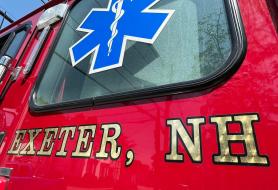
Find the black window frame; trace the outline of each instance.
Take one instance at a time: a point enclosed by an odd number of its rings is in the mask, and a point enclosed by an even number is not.
[[[244,28],[240,13],[239,6],[237,0],[223,0],[227,16],[228,23],[231,34],[231,38],[232,46],[231,53],[226,62],[219,68],[216,71],[209,75],[200,79],[178,83],[143,89],[109,95],[105,95],[100,97],[94,97],[66,102],[40,106],[36,105],[35,99],[39,86],[47,67],[50,62],[50,59],[61,36],[70,12],[81,0],[77,0],[69,9],[60,29],[51,47],[40,71],[37,79],[30,95],[29,103],[30,111],[34,113],[56,112],[57,111],[76,109],[115,103],[145,99],[184,93],[191,93],[215,87],[227,80],[237,71],[244,59],[247,51],[247,42]]]

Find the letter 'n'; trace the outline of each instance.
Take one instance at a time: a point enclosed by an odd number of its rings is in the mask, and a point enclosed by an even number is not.
[[[201,137],[200,130],[201,124],[205,124],[205,118],[188,118],[187,121],[187,125],[193,126],[192,127],[192,135],[189,134],[187,130],[184,126],[181,120],[177,119],[171,119],[167,120],[167,126],[170,127],[171,131],[170,140],[171,138],[170,147],[170,153],[169,153],[165,155],[165,159],[166,161],[175,162],[183,162],[184,160],[184,154],[180,153],[179,153],[178,149],[179,139],[182,143],[183,147],[186,151],[193,162],[201,162],[202,160],[201,143]]]

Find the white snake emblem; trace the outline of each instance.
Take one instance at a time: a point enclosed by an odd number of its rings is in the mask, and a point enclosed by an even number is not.
[[[125,0],[119,0],[115,2],[112,7],[112,12],[115,13],[115,19],[113,23],[111,24],[110,29],[112,33],[111,37],[108,42],[108,44],[107,44],[109,49],[108,52],[108,56],[109,56],[112,50],[113,41],[116,36],[117,36],[118,32],[117,28],[118,22],[124,14],[126,12],[122,9],[123,1]]]

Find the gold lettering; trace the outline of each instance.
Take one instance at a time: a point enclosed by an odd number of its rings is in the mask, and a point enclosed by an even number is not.
[[[74,127],[65,127],[61,129],[60,133],[58,138],[61,139],[63,134],[64,134],[63,141],[60,149],[56,154],[56,156],[66,157],[67,153],[67,151],[65,149],[68,138],[70,133],[71,133],[71,134],[70,138],[73,139],[74,137],[75,132],[76,128]]]
[[[100,151],[96,154],[96,158],[108,158],[108,152],[104,151],[106,150],[107,143],[109,142],[111,146],[110,154],[112,159],[118,159],[120,155],[121,151],[121,147],[117,145],[117,140],[119,137],[121,133],[121,128],[119,124],[103,124],[101,128],[103,131],[102,141]],[[110,130],[114,130],[114,134],[113,136],[109,136],[109,132]]]
[[[22,155],[35,155],[36,151],[35,153],[34,144],[34,140],[42,130],[43,129],[33,129],[28,131],[29,137],[29,143],[24,147],[25,148],[21,150],[19,154]]]
[[[77,146],[75,150],[72,154],[72,157],[85,157],[89,158],[91,156],[93,144],[93,139],[95,135],[96,125],[91,125],[87,126],[80,126],[78,130],[79,130],[79,136]]]
[[[16,135],[12,145],[9,151],[8,150],[8,154],[16,155],[19,154],[19,150],[20,150],[22,143],[20,142],[24,139],[26,132],[26,130],[17,130],[16,133]]]
[[[184,160],[184,155],[180,153],[178,153],[178,138],[180,138],[182,142],[184,147],[187,151],[190,157],[193,162],[201,162],[202,160],[201,147],[201,141],[200,130],[201,124],[205,124],[205,119],[203,118],[191,118],[187,119],[187,124],[192,126],[193,135],[193,139],[191,138],[183,124],[181,120],[177,119],[167,120],[167,124],[171,129],[171,142],[170,149],[171,149],[169,154],[166,154],[165,159],[168,161],[173,161],[180,162]]]
[[[269,164],[267,156],[262,156],[258,154],[258,150],[255,142],[256,142],[252,124],[256,121],[259,121],[259,118],[257,114],[253,114],[251,115],[229,116],[217,117],[213,117],[210,119],[211,123],[217,124],[217,127],[219,138],[220,153],[218,155],[214,155],[213,158],[215,163],[227,163],[246,164],[267,165]],[[238,155],[232,154],[228,143],[236,142],[240,142],[244,143],[246,151],[246,155]],[[228,134],[228,122],[240,122],[242,129],[242,134]]]
[[[42,156],[47,156],[51,155],[53,148],[54,144],[53,140],[55,140],[57,136],[58,130],[58,128],[48,128],[44,130],[45,135],[43,141],[41,148],[37,154],[37,155]]]

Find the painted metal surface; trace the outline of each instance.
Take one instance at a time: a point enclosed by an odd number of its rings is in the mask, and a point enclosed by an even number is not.
[[[32,114],[29,110],[29,101],[30,93],[42,64],[53,41],[59,29],[60,24],[56,25],[51,33],[32,73],[27,79],[22,73],[16,82],[10,88],[0,106],[0,123],[1,131],[5,131],[6,135],[0,149],[0,167],[13,168],[9,184],[9,190],[40,189],[74,190],[101,189],[139,189],[143,190],[160,189],[194,190],[201,189],[263,189],[273,190],[278,188],[278,158],[276,142],[278,130],[278,107],[277,103],[278,95],[278,82],[277,78],[278,68],[278,37],[270,16],[266,2],[262,0],[240,0],[239,2],[248,42],[247,56],[238,71],[225,83],[213,89],[192,94],[184,94],[96,107],[46,114]],[[31,156],[11,155],[7,154],[14,138],[15,131],[21,129],[28,129],[88,125],[95,123],[97,128],[94,140],[92,158],[72,158],[70,154],[65,158],[54,156]],[[268,156],[270,165],[266,166],[219,165],[214,163],[212,155],[218,152],[218,146],[216,126],[208,121],[210,116],[255,113],[259,115],[260,121],[253,123],[260,154]],[[166,119],[179,118],[185,123],[187,117],[205,117],[206,123],[201,128],[202,152],[202,163],[193,163],[179,142],[179,149],[184,155],[184,161],[179,163],[165,162],[165,154],[169,153],[170,130],[166,123]],[[118,160],[108,160],[95,159],[95,153],[99,151],[102,137],[101,124],[118,123],[121,127],[121,135],[117,142],[122,146],[122,154]],[[129,167],[125,166],[125,154],[131,148],[135,154],[135,159]],[[44,137],[41,133],[34,142],[36,150],[40,149]],[[74,151],[77,135],[74,139],[68,140],[68,152]],[[24,65],[32,48],[31,44],[20,64]],[[61,142],[54,143],[53,153],[60,149]],[[36,23],[40,12],[28,19]],[[235,147],[235,151],[242,152],[241,147]],[[236,126],[234,132],[238,132]],[[26,138],[25,144],[29,142]]]

